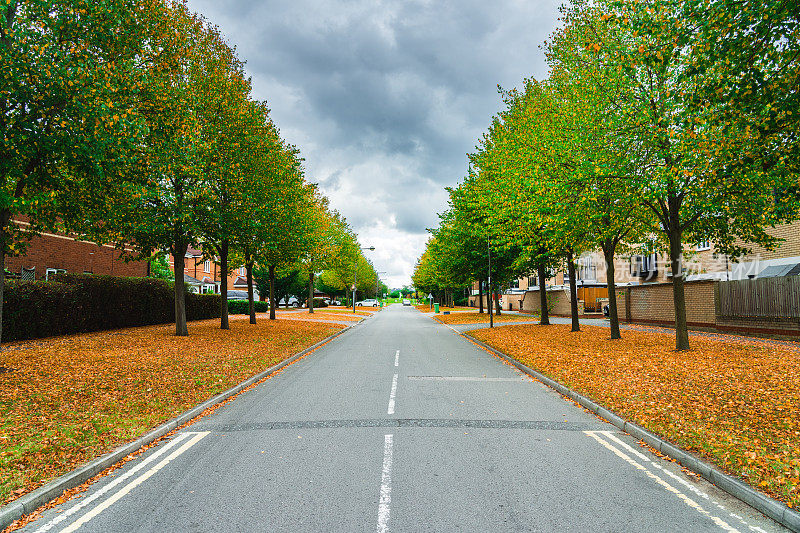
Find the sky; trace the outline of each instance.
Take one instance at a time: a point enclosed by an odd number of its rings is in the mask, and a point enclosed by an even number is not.
[[[541,46],[559,22],[557,0],[345,1],[189,0],[189,7],[217,25],[237,51],[253,81],[253,97],[267,102],[284,139],[301,149],[308,180],[318,183],[333,207],[345,216],[364,247],[374,246],[376,251],[365,251],[389,288],[410,284],[412,272],[429,236],[427,229],[438,225],[438,214],[448,208],[445,187],[454,186],[467,174],[467,153],[472,152],[493,116],[502,107],[496,86],[508,89],[520,86],[525,77],[545,78],[547,71]]]

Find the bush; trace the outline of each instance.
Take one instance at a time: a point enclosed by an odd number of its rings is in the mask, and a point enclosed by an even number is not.
[[[54,282],[7,281],[4,296],[2,342],[10,341],[174,322],[174,297],[172,284],[160,279],[88,275],[60,274]],[[186,294],[187,320],[198,320],[220,317],[220,295]]]
[[[320,298],[314,298],[313,301],[313,307],[316,308],[321,308],[328,307],[328,304],[324,299]]]
[[[228,308],[229,314],[249,314],[249,309],[248,300],[228,300]],[[254,308],[255,312],[265,312],[269,310],[269,303],[265,301],[254,301]]]

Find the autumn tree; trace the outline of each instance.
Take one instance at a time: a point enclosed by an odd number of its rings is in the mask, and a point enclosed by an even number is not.
[[[99,3],[90,0],[36,1],[9,0],[0,5],[0,141],[0,272],[5,272],[5,256],[22,252],[28,239],[44,229],[62,229],[62,223],[87,223],[77,199],[101,198],[119,184],[121,169],[137,158],[137,149],[146,131],[137,107],[138,92],[146,81],[151,66],[157,61],[151,45],[164,34],[167,13],[159,0],[115,0]],[[4,276],[0,275],[0,325],[2,321]]]

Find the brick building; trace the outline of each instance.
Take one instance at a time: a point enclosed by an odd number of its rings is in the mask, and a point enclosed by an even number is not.
[[[110,245],[102,245],[55,233],[42,233],[40,236],[33,237],[26,248],[24,255],[7,257],[5,262],[6,270],[10,273],[10,277],[33,280],[46,280],[56,272],[83,273],[118,276],[136,276],[143,277],[149,274],[148,261],[126,261],[121,258],[123,252]]]
[[[800,265],[800,220],[771,228],[768,233],[784,240],[775,250],[769,251],[759,246],[749,245],[753,252],[735,261],[716,251],[713,242],[708,241],[684,246],[684,269],[687,281],[720,280],[736,280],[778,275],[796,265]],[[672,275],[672,268],[667,256],[662,253],[653,253],[643,250],[639,253],[620,254],[615,257],[615,282],[621,287],[649,284],[670,283]],[[516,279],[506,289],[502,297],[502,309],[516,309],[533,310],[538,309],[538,298],[533,298],[533,293],[539,290],[536,275]],[[576,262],[576,276],[579,287],[593,288],[606,286],[606,265],[602,252],[594,251],[582,255]],[[569,281],[566,271],[562,269],[545,282],[548,292],[553,291],[553,301],[559,302],[557,314],[564,308],[569,309],[568,285]],[[477,284],[473,284],[470,305],[477,306]],[[592,301],[580,302],[581,309],[585,303],[590,309],[596,296],[593,291],[583,291],[592,293]]]

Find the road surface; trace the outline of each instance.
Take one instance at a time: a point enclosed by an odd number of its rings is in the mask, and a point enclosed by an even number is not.
[[[42,518],[26,526],[23,531],[151,532],[156,531],[325,531],[615,531],[785,531],[779,525],[703,481],[686,475],[675,464],[656,458],[627,435],[599,419],[412,308],[393,305],[356,326],[328,344],[96,483],[83,495],[45,512]]]

